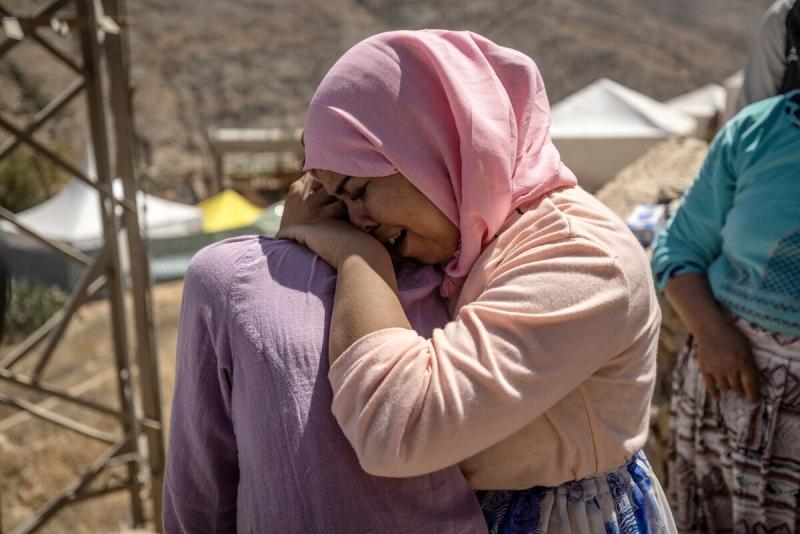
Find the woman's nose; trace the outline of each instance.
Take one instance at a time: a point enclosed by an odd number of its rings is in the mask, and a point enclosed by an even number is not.
[[[358,202],[349,202],[347,205],[349,219],[351,223],[368,233],[377,228],[379,224],[362,208]]]

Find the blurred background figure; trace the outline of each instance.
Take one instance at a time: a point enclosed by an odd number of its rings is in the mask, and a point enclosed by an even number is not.
[[[798,57],[798,47],[800,43],[800,3],[796,0],[776,0],[765,14],[758,27],[749,48],[742,87],[737,98],[735,112],[741,111],[745,106],[760,100],[795,89],[800,89],[800,61]]]
[[[660,237],[652,259],[656,282],[692,333],[678,362],[673,379],[671,410],[670,498],[679,531],[692,533],[737,532],[796,532],[799,518],[796,495],[800,494],[800,182],[797,173],[800,163],[800,90],[751,104],[725,125],[713,142],[700,171],[665,233]]]

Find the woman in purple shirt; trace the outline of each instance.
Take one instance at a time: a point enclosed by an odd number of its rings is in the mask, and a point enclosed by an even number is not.
[[[301,534],[316,533],[394,533],[429,532],[461,534],[486,532],[486,526],[474,495],[456,466],[421,477],[394,479],[366,475],[331,413],[332,392],[328,380],[327,335],[337,273],[308,249],[291,242],[252,236],[225,241],[206,248],[193,259],[186,276],[178,339],[176,380],[171,417],[167,469],[164,492],[164,526],[167,533],[243,532]],[[405,308],[414,327],[429,333],[448,319],[437,293],[440,277],[431,268],[405,269],[399,278]]]

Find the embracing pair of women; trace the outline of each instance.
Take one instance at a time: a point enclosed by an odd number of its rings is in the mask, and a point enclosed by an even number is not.
[[[467,32],[423,31],[386,33],[363,41],[344,55],[325,77],[309,107],[304,137],[306,174],[287,202],[284,225],[278,235],[305,244],[338,271],[329,342],[333,412],[363,466],[371,474],[399,477],[423,474],[457,463],[473,488],[477,489],[491,529],[539,519],[532,532],[605,531],[615,524],[624,532],[673,530],[671,516],[662,493],[641,452],[647,432],[660,315],[645,253],[621,221],[590,195],[580,189],[549,138],[549,105],[539,70],[529,57]],[[441,294],[448,299],[452,320],[427,338],[413,331],[398,297],[392,254],[444,268]],[[335,219],[345,209],[349,222]]]
[[[374,531],[418,531],[413,515],[430,501],[440,504],[440,515],[449,513],[443,497],[468,482],[473,510],[491,532],[605,533],[672,532],[675,527],[662,490],[641,450],[646,440],[660,315],[647,256],[622,221],[579,186],[549,138],[549,105],[541,75],[531,58],[468,32],[394,31],[374,36],[354,46],[334,65],[317,90],[306,115],[304,176],[292,187],[278,237],[298,241],[335,269],[335,295],[320,313],[307,311],[326,299],[320,278],[329,276],[308,253],[288,252],[289,241],[236,241],[200,254],[187,277],[166,491],[168,525],[189,524],[205,511],[197,499],[210,495],[226,526],[269,525],[276,530]],[[457,477],[428,479],[420,488],[421,500],[400,517],[374,518],[387,510],[386,477],[408,480],[442,472]],[[353,450],[362,468],[375,477],[332,497],[325,470],[340,470]],[[421,321],[418,305],[434,288],[447,307],[436,323]],[[313,379],[297,387],[300,370],[317,367],[312,352],[327,345],[324,388]],[[337,449],[337,435],[322,444],[318,435],[332,412],[352,450]],[[299,337],[314,336],[320,323],[330,330],[325,340],[308,344],[305,354],[293,355]],[[306,516],[294,523],[273,524],[281,507]],[[256,458],[274,452],[269,469],[287,474],[270,480]],[[430,519],[431,528],[451,532],[474,531],[475,522],[461,528]],[[221,468],[207,468],[218,450],[226,450]],[[268,435],[261,431],[278,419],[291,421],[292,429],[279,424]],[[255,379],[261,372],[277,376],[269,387]],[[281,388],[286,391],[270,408],[264,399]],[[241,370],[253,346],[259,346],[249,370]],[[213,410],[196,405],[221,394]],[[215,480],[226,479],[233,491],[220,489]],[[315,403],[328,398],[323,415]],[[327,448],[337,451],[321,462]]]

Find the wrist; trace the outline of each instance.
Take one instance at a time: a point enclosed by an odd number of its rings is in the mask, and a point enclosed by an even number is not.
[[[729,333],[732,327],[732,325],[720,313],[718,316],[711,319],[707,320],[691,329],[692,333],[699,342],[710,339],[716,339]]]

